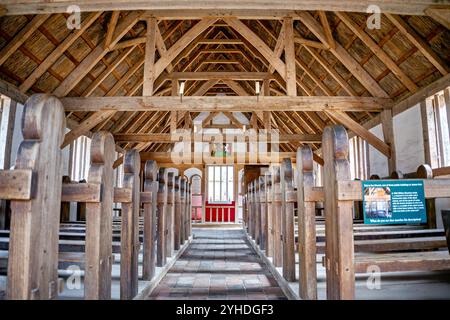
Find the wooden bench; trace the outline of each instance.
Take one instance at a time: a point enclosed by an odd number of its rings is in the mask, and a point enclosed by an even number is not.
[[[354,241],[352,222],[352,202],[362,200],[362,190],[361,181],[351,181],[348,160],[348,135],[342,126],[325,127],[322,144],[324,159],[324,186],[326,221],[326,237],[325,262],[327,281],[327,299],[353,299],[355,294],[355,273],[357,262],[354,257],[354,253],[359,241]],[[410,266],[405,258],[406,254],[378,255],[382,264],[400,272],[402,265],[409,271],[416,265],[421,270],[432,270],[438,266],[442,267],[447,266],[450,259],[448,252],[428,252],[421,256],[413,252]],[[426,199],[433,199],[441,197],[450,197],[450,179],[433,179],[429,176],[423,180]],[[377,240],[370,240],[372,246],[378,241],[385,242],[376,248],[386,251],[386,241],[391,242],[388,248],[397,247],[398,251],[415,247],[419,242],[434,245],[438,237],[426,238],[419,238],[412,246],[412,238]],[[371,262],[376,265],[376,258],[372,258]],[[440,241],[446,241],[443,236]],[[365,245],[361,241],[358,245]],[[405,244],[399,247],[398,243]]]

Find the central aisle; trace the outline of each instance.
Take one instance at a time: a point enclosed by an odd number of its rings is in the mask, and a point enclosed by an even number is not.
[[[251,248],[242,229],[204,228],[193,228],[194,239],[191,244],[154,290],[148,299],[178,299],[182,300],[201,299],[264,300],[287,299],[264,263]]]

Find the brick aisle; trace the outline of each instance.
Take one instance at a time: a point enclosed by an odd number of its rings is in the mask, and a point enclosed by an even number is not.
[[[182,300],[201,299],[215,299],[262,300],[287,299],[266,266],[249,245],[242,229],[215,229],[193,228],[194,239],[189,247],[171,269],[152,293],[148,299],[178,299]]]

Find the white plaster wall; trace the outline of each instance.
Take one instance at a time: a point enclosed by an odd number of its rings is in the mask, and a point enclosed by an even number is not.
[[[369,144],[369,151],[370,175],[375,174],[381,176],[379,177],[384,177],[389,175],[388,170],[388,163],[386,158],[383,154]],[[375,135],[383,141],[383,135],[381,125],[379,125],[369,130]]]

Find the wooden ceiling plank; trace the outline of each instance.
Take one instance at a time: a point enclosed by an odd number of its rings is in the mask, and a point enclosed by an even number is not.
[[[103,81],[115,70],[136,47],[136,45],[133,46],[128,48],[121,53],[103,72],[88,86],[82,94],[82,96],[90,96]]]
[[[135,75],[138,70],[144,65],[145,57],[143,57],[137,61],[116,83],[107,93],[106,96],[115,96],[119,90],[123,87],[124,83],[132,76]]]
[[[66,96],[98,62],[110,51],[110,48],[104,48],[104,39],[98,46],[87,55],[79,65],[75,67],[59,86],[53,91],[53,94],[60,97]],[[140,19],[142,12],[137,11],[129,13],[116,27],[110,47],[114,47],[118,42],[135,24]]]
[[[389,70],[399,79],[408,90],[414,93],[418,90],[418,86],[412,81],[390,57],[367,33],[344,12],[336,12],[336,14],[352,32],[354,32],[369,49],[380,59],[382,63],[386,65]]]
[[[431,48],[417,33],[407,22],[403,20],[400,16],[386,13],[386,16],[397,28],[413,45],[417,47],[420,52],[437,68],[442,75],[448,74],[449,70],[446,63],[434,52]]]
[[[425,14],[432,18],[434,20],[450,30],[450,8],[447,3],[447,5],[433,5],[425,9]]]
[[[388,95],[380,86],[362,66],[338,43],[336,43],[336,49],[330,48],[330,52],[334,54],[338,60],[340,60],[360,83],[375,97],[389,97]],[[323,29],[320,24],[316,21],[310,13],[306,12],[299,12],[298,14],[301,20],[320,41],[326,44],[326,37],[324,33]]]
[[[23,92],[27,92],[32,86],[61,56],[90,26],[94,23],[103,12],[99,11],[91,14],[82,21],[80,29],[76,29],[59,44],[34,70],[20,86],[19,89]]]
[[[334,68],[332,68],[324,58],[315,50],[306,46],[303,47],[312,55],[315,60],[319,62],[322,66],[340,85],[348,94],[352,96],[356,96],[357,94],[355,90],[351,87],[349,83],[344,80]]]
[[[0,52],[0,66],[15,52],[16,52],[19,48],[50,16],[49,14],[43,14],[34,16],[32,20],[14,36],[14,38],[6,44],[6,45]]]

